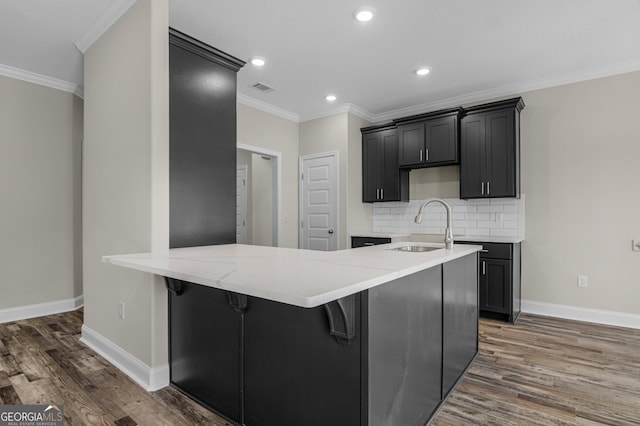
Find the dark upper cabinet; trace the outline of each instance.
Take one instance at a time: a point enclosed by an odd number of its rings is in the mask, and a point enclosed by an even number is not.
[[[520,111],[525,107],[522,98],[514,98],[506,101],[502,101],[470,108],[465,110],[465,115],[461,120],[460,177],[460,199],[481,198],[520,197]]]
[[[408,201],[409,193],[409,171],[400,170],[398,164],[398,141],[397,130],[395,126],[375,126],[361,129],[362,133],[363,183],[363,202],[402,201]]]
[[[236,219],[236,73],[245,63],[171,28],[169,34],[169,62],[170,82],[169,86],[170,164],[169,188],[170,192],[170,248],[231,243],[235,243]]]
[[[459,164],[459,119],[462,109],[456,108],[447,110],[434,112],[405,118],[394,121],[398,125],[399,151],[399,166],[409,168],[434,167],[455,164]]]

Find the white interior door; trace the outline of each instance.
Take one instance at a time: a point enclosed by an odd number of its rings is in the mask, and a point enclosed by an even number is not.
[[[305,249],[331,251],[337,250],[339,238],[338,231],[338,183],[337,152],[301,156],[300,165],[301,174],[300,195],[301,204],[300,211],[300,247]]]
[[[248,244],[247,225],[247,201],[248,197],[247,195],[248,191],[247,184],[248,186],[247,175],[247,165],[242,165],[237,167],[236,186],[236,242],[240,244]]]

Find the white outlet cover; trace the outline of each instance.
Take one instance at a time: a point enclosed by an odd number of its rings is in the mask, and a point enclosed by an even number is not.
[[[578,287],[583,288],[587,288],[588,286],[588,281],[587,276],[583,275],[578,275],[577,284]]]
[[[640,239],[635,239],[637,240],[632,240],[632,250],[635,251],[640,251]]]

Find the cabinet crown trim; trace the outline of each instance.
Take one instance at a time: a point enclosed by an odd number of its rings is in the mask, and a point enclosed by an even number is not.
[[[360,129],[360,130],[362,134],[379,131],[396,129],[398,127],[393,123],[387,123],[387,124],[364,127]]]
[[[181,32],[173,28],[169,28],[169,42],[172,44],[232,70],[232,71],[237,72],[246,64],[246,62],[213,47]]]
[[[521,112],[525,105],[523,99],[520,97],[501,101],[488,103],[467,108],[464,108],[464,115],[482,112],[486,112],[494,110],[510,108],[515,108],[519,112]]]
[[[464,110],[460,107],[455,107],[457,108],[453,108],[442,110],[434,111],[426,113],[411,116],[399,118],[392,121],[396,124],[407,124],[412,122],[423,121],[432,118],[439,118],[454,115],[461,116]]]

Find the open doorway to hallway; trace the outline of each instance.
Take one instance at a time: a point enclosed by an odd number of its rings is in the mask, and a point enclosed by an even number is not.
[[[280,232],[279,226],[280,220],[281,164],[281,154],[276,152],[253,146],[239,144],[237,152],[237,204],[236,243],[269,246],[279,246]]]

